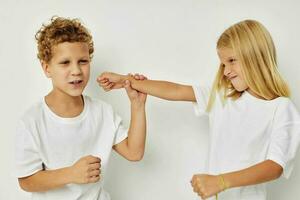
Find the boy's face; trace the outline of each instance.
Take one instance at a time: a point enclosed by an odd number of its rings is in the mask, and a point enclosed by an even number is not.
[[[52,59],[47,63],[42,62],[43,69],[47,77],[52,79],[53,91],[63,93],[74,97],[81,95],[89,79],[90,71],[90,58],[88,45],[87,43],[79,42],[69,43],[71,42],[64,42],[52,47]]]

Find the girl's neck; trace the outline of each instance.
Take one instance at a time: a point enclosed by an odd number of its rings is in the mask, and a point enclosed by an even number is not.
[[[259,99],[265,100],[267,99],[262,98],[264,97],[259,96],[251,90],[248,88],[247,91],[249,94]]]
[[[83,95],[77,96],[71,96],[67,94],[53,90],[45,97],[45,101],[49,108],[57,115],[61,117],[68,118],[72,118],[78,116],[83,111],[84,105]]]

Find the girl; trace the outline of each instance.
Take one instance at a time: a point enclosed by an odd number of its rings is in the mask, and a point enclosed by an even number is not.
[[[245,20],[233,25],[223,32],[217,42],[217,52],[220,59],[220,66],[215,79],[212,88],[183,85],[164,81],[140,80],[145,78],[141,75],[131,76],[124,76],[113,73],[103,73],[98,79],[99,84],[107,91],[123,87],[124,81],[129,80],[133,88],[141,92],[168,100],[196,102],[195,107],[196,114],[200,115],[205,114],[209,116],[210,130],[210,146],[206,174],[196,174],[192,177],[191,184],[195,192],[204,199],[211,197],[220,193],[219,197],[223,200],[266,200],[266,187],[264,183],[278,178],[282,175],[288,179],[293,169],[293,160],[299,144],[300,122],[300,116],[294,105],[289,98],[290,94],[287,84],[280,75],[277,68],[275,48],[271,36],[262,24],[253,20]]]

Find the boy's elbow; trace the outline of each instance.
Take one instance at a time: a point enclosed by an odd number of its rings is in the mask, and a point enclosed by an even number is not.
[[[273,161],[270,160],[271,164],[272,163],[271,167],[272,165],[272,170],[274,179],[276,179],[280,178],[283,173],[283,167],[277,163]]]
[[[27,192],[33,192],[33,191],[30,186],[30,184],[27,178],[18,178],[19,185],[21,189]]]
[[[136,153],[138,154],[134,154],[130,156],[127,158],[129,161],[136,162],[141,161],[143,159],[144,153]]]
[[[280,166],[278,166],[275,173],[275,177],[276,179],[280,178],[283,173],[283,168]]]

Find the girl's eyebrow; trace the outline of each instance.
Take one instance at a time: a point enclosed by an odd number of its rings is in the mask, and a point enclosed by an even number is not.
[[[236,57],[228,57],[227,60],[236,60]]]

